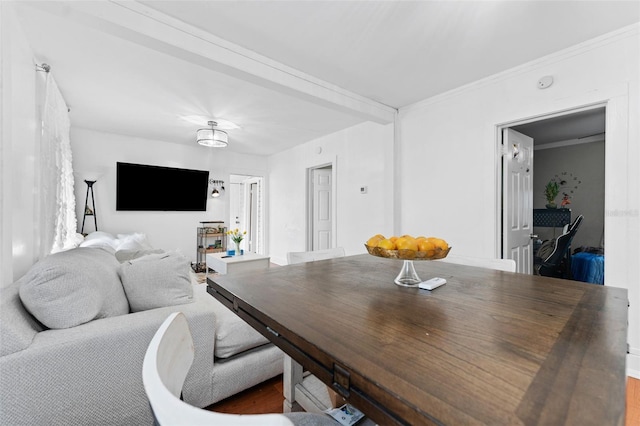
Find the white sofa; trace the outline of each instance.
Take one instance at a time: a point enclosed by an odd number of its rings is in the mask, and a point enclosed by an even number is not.
[[[94,248],[78,248],[49,256],[36,264],[23,278],[0,291],[0,425],[142,425],[154,423],[142,382],[142,363],[147,346],[158,328],[171,312],[182,311],[188,319],[195,343],[195,359],[184,388],[184,401],[199,407],[205,407],[281,373],[284,354],[206,292],[206,284],[199,284],[193,280],[181,284],[183,292],[170,306],[149,308],[132,312],[117,313],[122,302],[116,286],[111,286],[105,300],[84,291],[94,291],[104,280],[113,284],[114,268],[125,290],[125,278],[130,281],[136,274],[122,275],[124,266],[116,261],[114,253]],[[46,300],[38,306],[41,301],[51,297],[50,284],[57,281],[54,291],[59,291],[61,279],[70,284],[65,291],[73,293],[71,300],[66,294],[61,300]],[[159,288],[143,292],[137,296],[171,295],[172,289],[164,288],[157,274],[162,274],[162,268],[158,268],[155,279]],[[72,325],[79,318],[73,311],[84,311],[85,306],[93,318],[81,317],[82,324]],[[47,327],[40,322],[54,323],[57,328]]]

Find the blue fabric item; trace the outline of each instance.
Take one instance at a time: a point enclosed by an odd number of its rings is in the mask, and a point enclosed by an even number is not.
[[[583,252],[572,255],[571,267],[573,279],[579,281],[604,285],[604,255],[601,255]]]

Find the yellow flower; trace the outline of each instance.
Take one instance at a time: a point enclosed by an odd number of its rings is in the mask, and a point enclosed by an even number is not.
[[[231,240],[237,243],[241,242],[244,238],[245,237],[243,236],[247,234],[247,230],[241,232],[238,228],[233,229],[235,230],[231,230],[227,231],[227,234],[231,236]]]

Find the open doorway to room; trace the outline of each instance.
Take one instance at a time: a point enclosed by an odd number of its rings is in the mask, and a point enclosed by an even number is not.
[[[230,174],[229,197],[229,229],[239,229],[240,233],[246,231],[246,236],[241,244],[241,248],[247,252],[254,252],[260,254],[264,254],[265,239],[264,232],[264,178],[259,176],[236,175]]]
[[[561,277],[604,284],[605,162],[605,132],[606,110],[605,105],[599,105],[520,123],[511,123],[508,128],[533,139],[530,194],[524,194],[531,201],[509,200],[503,207],[503,222],[507,216],[509,208],[526,208],[518,213],[530,218],[531,249],[533,272],[540,266],[540,258],[535,256],[544,242],[553,240],[562,234],[566,225],[572,223],[580,214],[584,217],[572,240],[565,262],[561,267],[566,273]],[[556,183],[558,191],[553,204],[545,196],[545,189],[549,183]],[[504,242],[509,229],[507,224],[503,229],[503,257],[511,257]],[[577,261],[573,269],[578,271],[576,276],[571,271],[572,256],[577,251],[584,253],[572,259]],[[506,179],[503,183],[503,198],[509,185]]]

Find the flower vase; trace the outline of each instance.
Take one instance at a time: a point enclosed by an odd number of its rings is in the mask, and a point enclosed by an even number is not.
[[[236,246],[235,254],[236,256],[240,256],[242,254],[241,251],[240,246],[240,242],[236,242],[235,244]]]

